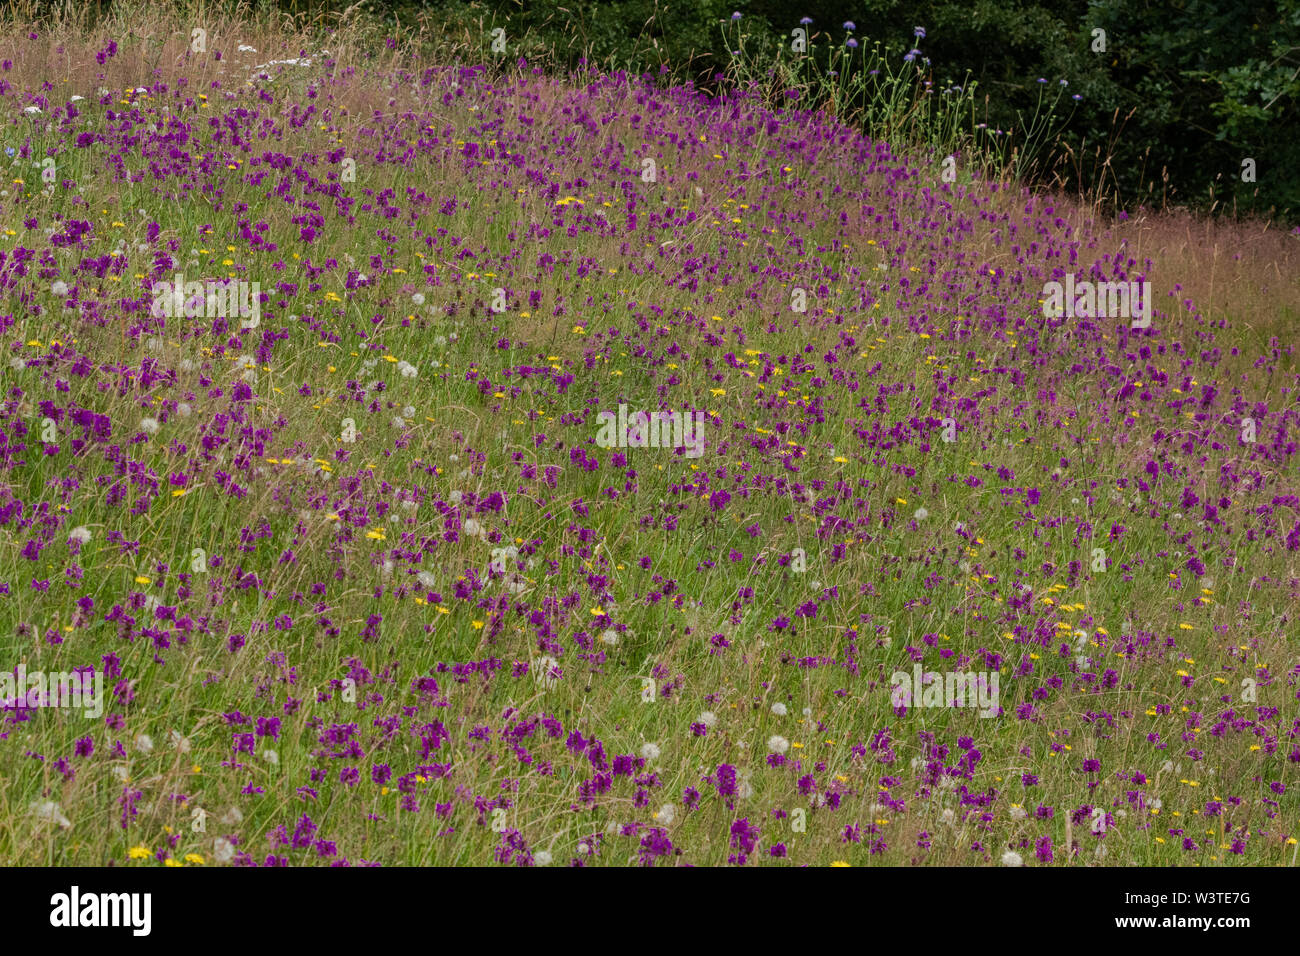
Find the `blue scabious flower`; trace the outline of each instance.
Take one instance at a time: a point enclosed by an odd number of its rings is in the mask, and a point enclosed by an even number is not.
[[[926,31],[924,27],[916,26],[918,27],[914,27],[914,36],[918,38],[924,39],[926,36]]]
[[[809,17],[805,16],[800,19],[800,24],[805,26],[809,25],[813,23],[813,19]]]
[[[846,21],[843,25],[843,29],[850,31],[855,31],[856,27],[853,21]]]
[[[846,46],[851,49],[856,49],[859,45],[856,39],[851,38],[846,41]]]

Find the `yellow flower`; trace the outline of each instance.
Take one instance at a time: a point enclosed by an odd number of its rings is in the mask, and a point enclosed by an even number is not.
[[[835,860],[829,865],[832,867],[849,867],[852,865],[846,861],[840,860]]]
[[[196,853],[189,853],[184,858],[185,862],[193,864],[201,865],[205,863],[204,857]]]
[[[143,576],[138,576],[134,579],[136,584],[144,585],[148,585],[151,583],[151,579],[147,577]]]
[[[128,854],[130,859],[145,859],[152,856],[152,852],[146,847],[141,845],[130,848]]]

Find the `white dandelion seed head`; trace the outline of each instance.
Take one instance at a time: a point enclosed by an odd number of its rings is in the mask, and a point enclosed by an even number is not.
[[[264,760],[269,764],[273,766],[277,766],[279,762],[279,756],[277,751],[270,749],[264,749],[262,755]]]
[[[134,741],[135,747],[143,754],[148,754],[152,752],[154,748],[154,743],[151,737],[146,734],[140,733],[135,736]]]
[[[787,715],[788,709],[784,703],[780,702],[776,702],[772,704],[770,709],[772,714],[778,717],[783,717]]]
[[[698,721],[707,728],[711,728],[715,726],[717,722],[717,717],[715,713],[711,711],[703,711],[699,716]]]
[[[146,417],[141,420],[140,425],[141,430],[150,435],[156,435],[160,429],[160,423],[156,418]]]
[[[79,526],[69,531],[69,540],[75,540],[83,545],[91,539],[91,532],[86,526]]]
[[[66,296],[68,292],[69,288],[66,282],[59,280],[53,283],[51,287],[51,291],[53,295],[60,297]]]
[[[675,817],[675,806],[672,804],[664,804],[654,816],[657,822],[666,826],[671,824]]]
[[[403,408],[402,413],[403,417],[408,418],[413,418],[416,412],[415,406],[408,405]]]
[[[784,754],[789,750],[790,744],[788,740],[780,735],[773,735],[767,739],[767,748],[770,753],[777,754]]]
[[[1012,819],[1017,821],[1026,819],[1028,815],[1026,810],[1021,807],[1012,807],[1009,812]]]
[[[942,811],[940,818],[941,822],[947,825],[953,825],[955,822],[955,816],[954,812],[951,808],[947,808]]]
[[[914,519],[918,521],[922,521],[926,519],[929,513],[924,507],[919,507],[914,513]]]
[[[425,297],[423,293],[417,292],[412,295],[411,300],[417,307],[425,304]]]
[[[652,742],[645,742],[640,749],[640,756],[647,761],[655,761],[660,755],[660,749],[658,745]]]
[[[183,418],[188,417],[192,414],[192,406],[188,403],[183,402],[178,404],[176,411],[179,416]]]
[[[619,637],[618,632],[612,629],[608,629],[601,634],[601,641],[606,644],[612,646],[618,645]]]
[[[448,496],[448,501],[453,505],[459,505],[463,498],[463,493],[458,490],[452,490]]]
[[[577,843],[577,852],[582,855],[587,855],[590,851],[588,844],[584,842]]]
[[[234,846],[224,837],[218,837],[214,842],[214,846],[213,857],[216,862],[222,864],[228,863],[234,858],[235,852]]]
[[[34,801],[31,805],[31,812],[38,819],[48,822],[56,823],[61,829],[69,829],[72,825],[57,803],[52,801]]]
[[[808,717],[812,716],[813,712],[811,707],[805,707],[802,711],[803,716]]]
[[[552,854],[546,850],[536,851],[533,857],[534,866],[548,866],[552,861]]]
[[[1013,851],[1008,850],[1002,855],[1001,860],[1003,865],[1015,867],[1023,866],[1023,858],[1018,854]]]
[[[436,586],[437,582],[435,575],[427,571],[421,571],[416,576],[419,583],[424,587],[428,589],[432,589]]]

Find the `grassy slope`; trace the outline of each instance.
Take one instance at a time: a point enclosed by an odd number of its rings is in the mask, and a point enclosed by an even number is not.
[[[664,828],[680,862],[723,864],[745,842],[734,821],[761,827],[752,862],[982,863],[1051,842],[1056,865],[1071,859],[1161,864],[1294,863],[1297,672],[1295,510],[1295,364],[1281,333],[1298,318],[1294,240],[1259,227],[1210,227],[1167,217],[1105,224],[1071,203],[980,183],[950,184],[819,116],[771,115],[746,100],[720,107],[594,74],[574,81],[407,64],[373,37],[336,35],[325,58],[305,39],[217,23],[204,54],[185,53],[186,24],[146,21],[100,66],[101,41],[7,29],[4,144],[19,150],[0,208],[6,359],[0,421],[11,451],[0,475],[0,632],[6,664],[55,672],[117,658],[108,721],[41,709],[5,726],[0,861],[101,864],[132,849],[224,859],[229,838],[254,861],[479,864],[534,855],[620,865],[664,846],[647,828]],[[1045,280],[1095,269],[1105,278],[1150,278],[1158,308],[1146,334],[1119,320],[1044,320],[1039,301]],[[257,282],[268,296],[258,328],[241,332],[204,319],[149,319],[150,285],[175,273]],[[891,710],[889,677],[918,660],[934,671],[1000,669],[1002,717],[955,709]],[[597,449],[598,411],[703,408],[708,448],[699,460],[656,449]],[[565,745],[575,730],[613,759],[655,743],[659,754],[584,801],[602,761]],[[85,442],[72,407],[109,416],[111,439]],[[719,796],[716,769],[733,765],[744,797]],[[31,803],[54,800],[72,827],[35,819]],[[492,549],[515,544],[519,563],[493,574]],[[791,742],[783,766],[766,761],[772,735]],[[36,163],[53,155],[58,182],[44,191]],[[305,50],[312,65],[251,68]],[[67,541],[75,526],[92,534],[78,555]],[[279,737],[257,736],[257,718],[275,718]],[[1096,806],[1109,812],[1104,836],[1090,832]],[[1242,418],[1255,420],[1258,441],[1241,442]],[[550,656],[563,676],[539,680]],[[251,733],[256,755],[231,750]]]

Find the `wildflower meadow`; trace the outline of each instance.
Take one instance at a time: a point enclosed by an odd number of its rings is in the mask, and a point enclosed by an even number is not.
[[[883,56],[878,74],[831,63],[830,105],[810,105],[806,75],[736,71],[725,95],[593,63],[558,72],[521,55],[507,26],[457,38],[350,14],[325,22],[165,6],[122,8],[96,22],[5,13],[0,29],[0,864],[63,867],[1130,867],[1295,867],[1300,846],[1300,231],[1270,219],[1212,219],[1176,209],[1122,209],[1021,183],[1014,164],[1036,150],[980,126],[971,90],[928,84],[927,24],[902,39],[910,59],[869,53],[872,39],[834,23],[840,57]],[[1044,77],[1043,138],[1073,107],[1068,77]]]

